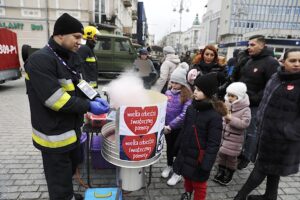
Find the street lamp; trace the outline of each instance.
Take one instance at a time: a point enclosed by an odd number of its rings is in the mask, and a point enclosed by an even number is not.
[[[181,34],[182,20],[182,14],[184,10],[187,12],[189,12],[189,8],[191,1],[189,0],[173,0],[173,12],[177,12],[177,8],[179,4],[178,12],[180,17],[179,30],[179,34],[178,51],[180,55],[181,52],[181,36],[182,32]]]

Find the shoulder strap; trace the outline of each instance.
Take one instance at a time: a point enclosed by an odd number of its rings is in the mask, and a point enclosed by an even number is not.
[[[203,150],[201,150],[201,148],[200,141],[199,141],[197,129],[195,125],[193,125],[195,137],[196,137],[197,147],[198,145],[199,154],[197,160],[197,162],[200,162],[201,161],[203,157],[203,152],[202,154]]]

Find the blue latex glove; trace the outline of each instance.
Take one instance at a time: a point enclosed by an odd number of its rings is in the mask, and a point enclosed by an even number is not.
[[[104,106],[108,107],[109,109],[109,103],[104,99],[97,97],[96,96],[95,101],[96,101],[100,103]]]
[[[103,113],[107,113],[109,111],[109,107],[103,105],[99,102],[95,101],[90,101],[90,112],[96,115],[103,114]]]

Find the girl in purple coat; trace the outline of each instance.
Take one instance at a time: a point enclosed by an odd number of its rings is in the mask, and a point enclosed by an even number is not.
[[[249,107],[250,104],[248,95],[247,94],[247,88],[245,84],[241,82],[234,82],[227,87],[226,92],[225,99],[225,103],[229,111],[227,115],[223,119],[223,130],[221,146],[219,150],[217,159],[218,167],[218,171],[214,178],[214,181],[219,183],[222,185],[228,185],[231,181],[234,173],[237,168],[238,162],[238,157],[241,152],[244,140],[244,133],[245,129],[249,126],[251,119],[251,111]]]
[[[170,80],[171,85],[171,89],[167,90],[165,93],[168,99],[167,105],[165,126],[164,130],[167,147],[167,164],[166,168],[162,171],[161,176],[164,178],[168,178],[172,171],[173,160],[176,155],[175,142],[180,131],[182,126],[186,111],[187,107],[191,104],[191,98],[192,94],[191,90],[188,85],[186,79],[187,72],[189,67],[187,63],[183,62],[177,67],[171,75]],[[182,177],[173,172],[171,178],[167,182],[168,185],[175,185],[182,179]]]

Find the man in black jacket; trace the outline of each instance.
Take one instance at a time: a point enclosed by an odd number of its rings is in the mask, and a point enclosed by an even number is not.
[[[83,26],[79,21],[66,13],[65,13],[55,21],[53,36],[49,40],[46,46],[32,54],[27,60],[25,64],[26,76],[25,74],[27,92],[30,106],[32,130],[32,138],[34,146],[41,151],[43,162],[44,171],[47,183],[50,200],[83,200],[82,196],[73,192],[72,178],[79,163],[81,128],[83,121],[83,114],[89,111],[95,114],[99,114],[108,112],[109,107],[107,102],[97,97],[95,93],[82,78],[81,70],[82,64],[80,57],[76,52],[79,48],[83,32]]]
[[[240,162],[237,168],[241,169],[246,167],[250,161],[254,162],[256,157],[257,142],[259,138],[256,134],[256,114],[258,106],[262,98],[265,86],[268,81],[274,72],[275,73],[279,64],[273,56],[273,50],[267,47],[264,36],[260,35],[255,35],[249,38],[248,47],[248,51],[250,58],[245,65],[241,68],[240,77],[239,81],[245,83],[247,87],[247,92],[249,96],[250,102],[251,114],[252,116],[251,123],[246,132],[246,138],[243,151],[240,157]]]

